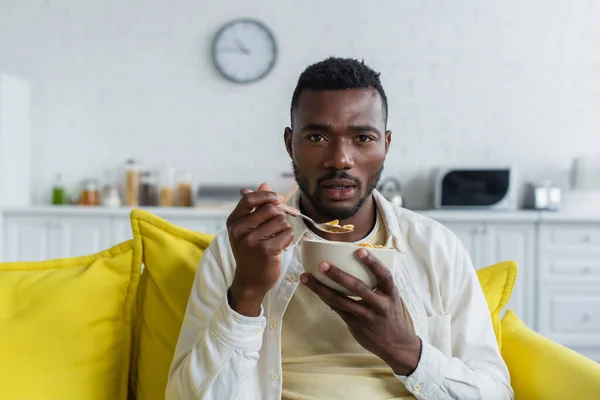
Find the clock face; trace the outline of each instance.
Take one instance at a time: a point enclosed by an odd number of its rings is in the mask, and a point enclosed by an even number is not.
[[[267,27],[258,21],[247,19],[238,19],[227,24],[218,31],[213,42],[213,60],[217,69],[226,78],[237,83],[248,83],[257,81],[267,75],[274,66],[277,56],[277,49],[274,37]]]

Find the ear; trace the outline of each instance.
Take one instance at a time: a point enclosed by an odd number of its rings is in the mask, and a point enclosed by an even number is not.
[[[389,130],[385,132],[385,154],[387,155],[389,149],[390,143],[391,145],[392,134],[391,130]]]
[[[292,132],[291,128],[287,127],[286,126],[284,133],[284,140],[286,149],[288,154],[291,160],[292,159],[293,161],[292,141]]]

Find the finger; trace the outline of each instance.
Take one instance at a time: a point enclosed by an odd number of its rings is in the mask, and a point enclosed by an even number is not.
[[[291,229],[291,225],[286,218],[285,214],[283,215],[278,215],[270,219],[250,232],[247,236],[247,241],[255,243],[261,241],[268,240],[284,230]]]
[[[274,218],[286,219],[286,213],[279,207],[269,203],[260,207],[253,212],[244,216],[237,220],[229,223],[228,228],[231,235],[234,239],[239,239],[258,229],[262,225],[267,223]]]
[[[262,183],[257,189],[257,191],[272,191],[272,190],[269,184],[265,183]],[[244,195],[248,193],[252,193],[253,191],[250,189],[246,188],[242,188],[240,191],[240,195]]]
[[[283,202],[283,196],[280,195],[271,191],[246,192],[243,188],[240,193],[245,192],[233,211],[229,216],[227,222],[227,227],[235,221],[253,212],[256,208],[266,204],[278,204]]]
[[[266,248],[273,254],[277,254],[285,249],[293,242],[294,238],[293,230],[291,228],[280,232],[272,238],[267,241],[268,246],[270,246]]]
[[[337,313],[346,324],[350,327],[354,326],[358,320],[356,316],[353,314],[343,310],[332,307],[331,308],[332,310]]]
[[[319,266],[320,271],[324,273],[329,278],[354,294],[360,297],[368,304],[373,307],[380,308],[382,305],[382,300],[380,295],[375,292],[363,282],[352,275],[345,272],[333,265],[323,261]]]
[[[271,192],[272,190],[269,184],[267,183],[263,183],[258,187],[257,191],[267,191]]]
[[[269,256],[275,256],[281,254],[285,249],[294,239],[292,228],[288,229],[285,229],[271,236],[266,239],[254,238],[248,238],[248,246],[258,246],[257,248],[261,249],[264,255]]]
[[[378,282],[377,287],[385,294],[393,294],[396,288],[391,270],[386,267],[381,261],[370,252],[363,248],[356,251],[357,257],[365,266],[371,270],[376,277]]]
[[[305,273],[301,275],[301,282],[304,284],[327,304],[332,308],[350,313],[359,318],[368,319],[371,317],[372,312],[362,304],[355,300],[343,295],[338,292],[333,290],[321,283],[311,275]]]

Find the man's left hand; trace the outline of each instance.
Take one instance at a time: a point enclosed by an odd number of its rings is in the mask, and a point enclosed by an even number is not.
[[[377,290],[373,290],[353,276],[328,263],[321,263],[320,270],[328,277],[362,299],[355,300],[329,288],[318,281],[312,275],[304,273],[301,277],[301,281],[335,311],[346,323],[350,332],[360,345],[380,358],[389,365],[397,375],[410,375],[417,367],[420,357],[422,344],[420,338],[409,329],[405,312],[398,290],[395,284],[390,270],[383,265],[378,259],[365,249],[359,249],[356,253],[357,257],[365,266],[371,270],[378,280]]]

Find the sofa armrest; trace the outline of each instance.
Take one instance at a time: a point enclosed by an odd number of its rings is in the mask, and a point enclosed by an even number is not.
[[[522,399],[532,400],[569,399],[587,400],[600,399],[600,365],[576,352],[546,338],[528,328],[515,314],[512,310],[508,310],[502,321],[502,355],[510,371],[511,383],[517,400]]]

